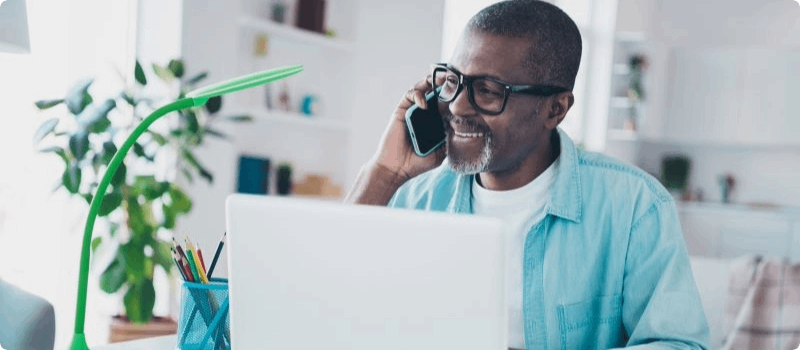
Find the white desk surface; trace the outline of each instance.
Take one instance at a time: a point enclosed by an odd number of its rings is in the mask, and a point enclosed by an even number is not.
[[[170,335],[168,336],[157,337],[140,340],[104,345],[92,348],[91,350],[171,350],[175,349],[176,341],[176,335]]]

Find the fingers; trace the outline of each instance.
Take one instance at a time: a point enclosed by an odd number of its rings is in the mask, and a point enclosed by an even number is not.
[[[427,109],[427,102],[425,99],[425,95],[431,91],[432,91],[431,76],[429,76],[425,79],[417,83],[410,89],[406,93],[404,97],[405,102],[409,103],[408,107],[409,105],[414,103],[418,105],[423,109]]]

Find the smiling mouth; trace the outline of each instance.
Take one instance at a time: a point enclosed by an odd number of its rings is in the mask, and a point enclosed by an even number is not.
[[[453,131],[454,135],[455,135],[462,138],[479,138],[484,136],[484,133],[480,132],[472,133],[464,133],[456,131]]]

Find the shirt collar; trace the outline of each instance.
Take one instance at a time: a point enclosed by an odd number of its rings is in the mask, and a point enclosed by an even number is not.
[[[558,128],[557,133],[559,139],[560,149],[559,161],[557,165],[557,176],[553,185],[552,192],[547,205],[547,213],[553,215],[579,223],[582,217],[581,179],[579,169],[579,160],[577,147],[569,137],[562,129]]]
[[[581,179],[578,169],[579,162],[577,149],[573,142],[563,130],[556,128],[560,146],[559,162],[556,167],[556,175],[545,210],[549,214],[580,223],[582,215]],[[465,175],[457,174],[456,186],[453,200],[448,207],[448,212],[463,213],[474,213],[471,202],[472,190],[471,184],[474,180],[474,175]]]

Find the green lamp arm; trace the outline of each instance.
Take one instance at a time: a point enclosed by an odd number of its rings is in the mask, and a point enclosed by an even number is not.
[[[208,99],[184,98],[161,107],[144,119],[134,130],[114,155],[108,167],[99,184],[91,203],[85,227],[81,253],[77,306],[74,329],[74,337],[69,350],[88,350],[84,334],[88,277],[90,257],[90,249],[94,224],[107,189],[119,166],[136,141],[149,127],[154,121],[171,112],[186,108],[205,104]]]

